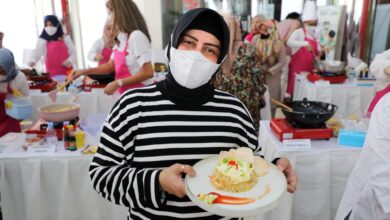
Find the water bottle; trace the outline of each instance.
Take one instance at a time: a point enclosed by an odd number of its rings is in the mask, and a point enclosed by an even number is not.
[[[349,81],[351,82],[355,82],[356,77],[356,73],[354,67],[351,67],[348,77]]]
[[[54,128],[54,123],[52,122],[48,122],[46,132],[45,138],[47,143],[50,144],[56,144],[57,142],[57,137],[56,132]]]

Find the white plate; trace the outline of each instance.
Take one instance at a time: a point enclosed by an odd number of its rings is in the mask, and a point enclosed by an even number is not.
[[[228,192],[216,189],[211,183],[209,178],[212,174],[217,164],[218,156],[214,156],[200,161],[193,166],[196,171],[197,175],[193,177],[186,176],[185,180],[187,196],[198,206],[207,211],[221,216],[236,217],[246,217],[255,216],[261,213],[264,213],[272,209],[277,206],[281,198],[287,189],[287,184],[286,179],[283,173],[277,169],[275,165],[270,164],[270,170],[265,176],[259,177],[258,181],[254,187],[249,191],[237,193]],[[260,199],[256,199],[256,201],[248,204],[240,205],[215,204],[209,205],[197,198],[197,195],[201,194],[206,194],[212,192],[216,192],[223,195],[239,197],[255,198],[261,195],[266,189],[268,184],[270,188],[270,192]]]

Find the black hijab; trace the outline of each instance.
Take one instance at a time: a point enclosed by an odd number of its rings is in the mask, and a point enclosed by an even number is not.
[[[40,38],[46,39],[44,40],[48,41],[55,41],[59,40],[59,38],[63,37],[64,33],[63,32],[62,27],[58,19],[55,15],[48,15],[44,17],[44,27],[46,27],[46,22],[49,21],[53,24],[54,27],[57,27],[57,30],[55,34],[51,36],[47,34],[47,33],[44,28],[41,33]]]
[[[229,38],[230,36],[228,27],[223,18],[216,11],[205,8],[198,8],[189,11],[181,17],[178,23],[175,27],[171,35],[171,40],[168,45],[167,50],[167,56],[170,61],[170,51],[171,47],[177,48],[180,42],[180,38],[187,30],[194,29],[205,31],[215,36],[221,42],[221,52],[217,62],[219,65],[223,61],[227,54],[229,46]],[[213,98],[214,94],[214,89],[210,82],[206,83],[206,84],[194,89],[189,89],[184,87],[177,83],[169,70],[165,80],[158,83],[157,87],[166,98],[178,105],[197,106],[204,104]]]

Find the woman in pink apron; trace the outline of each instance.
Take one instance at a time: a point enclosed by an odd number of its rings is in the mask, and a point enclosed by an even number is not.
[[[113,26],[112,22],[109,18],[105,23],[103,31],[103,36],[96,40],[89,52],[88,54],[88,58],[89,60],[94,62],[98,62],[98,66],[106,63],[110,61],[110,58],[113,51],[113,48],[115,44],[115,33],[112,26]],[[115,75],[114,71],[112,72],[101,75],[89,75],[89,79],[90,78],[97,81],[101,84],[107,84],[115,80]]]
[[[288,80],[287,93],[291,94],[292,95],[293,94],[295,79],[295,75],[298,74],[303,71],[312,72],[314,68],[314,64],[315,56],[319,56],[319,52],[317,48],[317,44],[316,40],[311,39],[307,37],[307,32],[305,28],[302,28],[304,33],[304,41],[308,42],[311,48],[312,48],[311,52],[307,47],[301,47],[296,53],[291,56],[291,60],[289,64],[289,71]]]
[[[316,5],[314,1],[306,1],[304,5],[302,16],[303,27],[296,30],[291,34],[287,42],[287,46],[291,48],[292,52],[291,60],[289,64],[289,70],[287,90],[287,94],[293,95],[295,79],[295,75],[303,71],[312,72],[314,68],[314,63],[316,56],[319,56],[318,46],[315,38],[316,26],[318,21],[317,10]]]
[[[144,19],[133,1],[122,1],[122,4],[128,4],[127,7],[131,7],[131,10],[127,10],[121,5],[120,0],[108,0],[107,5],[108,9],[111,13],[113,24],[113,28],[119,32],[117,37],[119,44],[114,47],[112,56],[110,61],[97,67],[77,71],[73,76],[74,79],[82,75],[101,74],[105,74],[109,72],[115,71],[115,81],[108,84],[105,88],[105,93],[111,95],[117,91],[121,94],[129,89],[142,87],[153,83],[153,69],[151,63],[151,53],[150,36]]]
[[[60,23],[55,15],[47,15],[44,19],[45,27],[40,36],[38,40],[36,48],[30,57],[28,62],[30,66],[34,66],[41,56],[45,54],[46,60],[45,59],[46,72],[50,73],[51,76],[64,75],[72,71],[73,67],[76,62],[76,58],[75,47],[71,39],[68,35],[64,35],[61,24]]]
[[[17,88],[13,87],[24,95],[28,95],[28,87],[27,82],[25,77],[22,73],[18,75],[18,71],[15,66],[14,58],[11,51],[5,48],[0,48],[0,137],[10,132],[20,132],[21,128],[18,120],[11,117],[6,114],[6,107],[4,102],[8,94],[12,94],[11,84],[20,86]]]

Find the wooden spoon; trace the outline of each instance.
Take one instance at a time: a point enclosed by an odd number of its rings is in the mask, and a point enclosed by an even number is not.
[[[69,85],[72,81],[72,80],[70,77],[66,82],[62,84],[57,88],[49,92],[49,94],[48,94],[52,101],[55,102],[56,102],[57,95],[58,91],[60,91],[64,89],[65,87],[65,86]]]
[[[281,102],[274,99],[271,99],[271,103],[272,102],[277,105],[284,108],[285,109],[292,112],[294,110],[292,108],[286,105]]]

